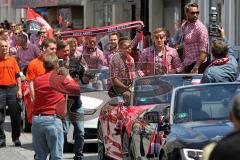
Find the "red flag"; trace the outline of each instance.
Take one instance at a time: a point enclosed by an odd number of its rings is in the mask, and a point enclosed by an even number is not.
[[[42,26],[47,29],[48,34],[48,38],[49,36],[50,38],[54,36],[52,35],[53,29],[42,16],[35,12],[33,9],[29,8],[28,7],[27,16],[27,21],[32,21],[36,22],[41,25],[40,27]]]

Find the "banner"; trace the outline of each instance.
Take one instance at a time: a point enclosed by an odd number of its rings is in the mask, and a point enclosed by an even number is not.
[[[75,37],[84,36],[96,35],[98,34],[114,32],[122,30],[125,30],[135,28],[141,28],[142,26],[141,21],[131,21],[133,22],[128,22],[124,23],[116,24],[113,25],[100,27],[96,28],[92,28],[80,30],[76,30],[66,31],[61,32],[62,39],[63,38]]]
[[[53,29],[52,28],[42,16],[37,13],[32,9],[28,8],[27,15],[27,19],[26,17],[27,23],[27,33],[35,33],[40,30],[41,26],[45,27],[48,33],[48,37],[52,37],[52,33]]]

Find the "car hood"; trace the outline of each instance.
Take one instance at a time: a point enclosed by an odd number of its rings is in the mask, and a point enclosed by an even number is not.
[[[83,108],[86,109],[93,109],[97,108],[102,104],[103,100],[96,98],[85,96],[81,96],[82,104]]]
[[[221,139],[227,134],[233,130],[233,126],[231,122],[229,121],[201,121],[197,122],[190,122],[172,125],[172,133],[176,135],[181,142],[183,143],[185,147],[196,148],[201,148],[205,145],[211,142],[215,142],[220,140]]]

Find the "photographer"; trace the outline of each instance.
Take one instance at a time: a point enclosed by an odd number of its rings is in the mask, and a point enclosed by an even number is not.
[[[225,43],[224,40],[223,40],[216,39],[212,40],[212,52],[213,60],[210,64],[206,69],[204,73],[202,78],[201,83],[207,83],[226,82],[232,82],[236,80],[238,73],[238,64],[235,58],[232,54],[233,49],[232,48],[229,44]],[[219,28],[219,29],[221,33],[221,36],[224,37],[224,31],[222,27]],[[225,41],[227,42],[226,38]]]
[[[39,76],[34,79],[34,86],[35,98],[33,110],[32,130],[33,142],[33,147],[36,155],[35,159],[45,159],[50,151],[52,159],[63,159],[63,141],[64,143],[63,135],[63,131],[61,118],[65,115],[66,105],[66,99],[63,94],[74,95],[80,95],[80,87],[78,83],[70,77],[70,75],[65,72],[65,75],[58,75],[56,72],[58,59],[56,55],[52,54],[44,54],[43,57],[43,65],[46,71],[45,74]]]
[[[64,142],[65,140],[64,146],[64,150],[67,150],[70,146],[68,142],[67,141],[67,136],[69,129],[70,125],[70,121],[73,124],[74,128],[74,141],[75,139],[74,147],[74,151],[75,155],[74,160],[81,160],[83,159],[83,155],[84,135],[84,113],[81,100],[80,95],[78,96],[69,96],[68,105],[68,115],[63,122]],[[57,47],[57,54],[62,60],[62,64],[60,65],[63,65],[68,68],[69,68],[69,71],[72,76],[72,77],[82,79],[84,72],[85,68],[80,65],[81,62],[76,60],[78,59],[70,56],[70,48],[68,44],[64,41],[59,41]]]

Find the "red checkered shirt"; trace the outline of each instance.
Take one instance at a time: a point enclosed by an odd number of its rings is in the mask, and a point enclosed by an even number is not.
[[[95,49],[97,50],[90,54],[89,52],[88,54],[87,48],[86,48],[82,46],[77,48],[80,50],[82,50],[82,53],[83,57],[85,60],[87,64],[89,69],[101,69],[102,67],[107,65],[107,62],[104,56],[102,51],[98,48]]]
[[[139,65],[140,69],[144,72],[144,75],[153,75],[162,74],[159,70],[160,68],[156,66],[162,65],[160,66],[165,66],[167,70],[167,73],[173,74],[177,72],[181,72],[183,70],[183,66],[181,61],[177,53],[176,49],[166,46],[165,45],[164,53],[166,56],[166,64],[164,64],[164,55],[163,57],[157,56],[156,50],[154,46],[152,46],[143,50],[143,52],[140,57]]]
[[[127,58],[122,58],[124,57],[120,54],[122,53],[117,53],[113,55],[110,61],[110,67],[109,65],[110,71],[110,77],[112,78],[117,77],[122,83],[126,85],[130,85],[133,80],[135,77],[135,68],[134,59],[129,55],[128,54]]]
[[[208,53],[208,44],[209,46],[208,37],[208,33],[207,29],[203,23],[199,20],[198,19],[195,23],[185,22],[182,25],[183,38],[184,50],[184,64],[185,66],[190,65],[196,62],[200,54],[200,52],[203,52]]]
[[[111,59],[113,56],[113,55],[117,53],[119,51],[106,51],[102,53],[104,54],[106,61],[107,59],[107,66],[109,66]]]

